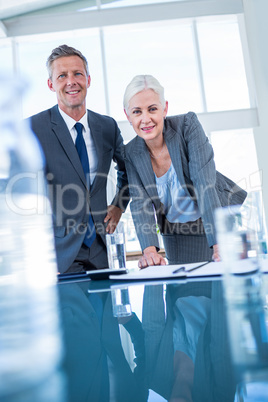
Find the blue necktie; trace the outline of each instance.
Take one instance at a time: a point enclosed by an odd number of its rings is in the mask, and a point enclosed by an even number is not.
[[[79,155],[84,172],[88,186],[89,188],[90,182],[89,167],[89,163],[87,151],[85,142],[83,136],[82,132],[83,130],[83,125],[80,123],[76,123],[75,126],[74,126],[77,132],[77,136],[75,144],[78,154]],[[91,214],[90,212],[89,215],[89,219],[87,227],[87,229],[84,240],[84,244],[89,247],[91,246],[96,237],[96,233],[95,228]]]

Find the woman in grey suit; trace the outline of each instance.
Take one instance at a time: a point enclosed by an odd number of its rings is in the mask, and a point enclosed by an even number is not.
[[[130,206],[136,230],[143,253],[138,266],[143,268],[149,265],[165,264],[165,260],[158,254],[159,246],[156,221],[160,230],[169,264],[197,262],[207,260],[219,260],[219,256],[215,230],[214,211],[218,207],[236,204],[242,204],[246,197],[246,192],[229,179],[216,171],[213,150],[196,115],[192,112],[185,114],[167,117],[168,104],[164,96],[164,89],[154,77],[149,75],[139,75],[134,77],[127,87],[124,96],[124,111],[137,136],[125,146],[124,155],[132,201]]]

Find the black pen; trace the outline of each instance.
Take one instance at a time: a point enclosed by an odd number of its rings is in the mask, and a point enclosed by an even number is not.
[[[182,267],[181,267],[177,269],[172,272],[173,274],[178,273],[182,271],[185,271],[186,268],[184,266]]]
[[[190,269],[186,270],[185,266],[181,267],[177,269],[172,272],[173,274],[181,272],[183,272],[187,273],[199,268],[203,267],[203,266],[208,264],[212,261],[208,261],[206,262],[201,264],[197,266]]]

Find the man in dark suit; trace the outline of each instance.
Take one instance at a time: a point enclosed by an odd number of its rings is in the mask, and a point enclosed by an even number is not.
[[[30,122],[32,129],[38,138],[43,149],[46,161],[46,170],[49,193],[53,214],[53,220],[58,267],[60,273],[81,271],[108,267],[105,237],[105,233],[113,233],[128,203],[127,179],[124,162],[121,156],[121,148],[123,144],[123,140],[116,122],[111,118],[86,109],[86,97],[91,79],[89,74],[87,61],[80,51],[66,45],[62,45],[53,50],[47,61],[47,66],[49,75],[48,82],[49,89],[56,93],[58,105],[31,117]],[[108,174],[112,159],[117,165],[117,191],[111,205],[107,207],[106,191]]]

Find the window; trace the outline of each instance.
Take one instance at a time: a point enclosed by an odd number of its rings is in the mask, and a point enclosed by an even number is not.
[[[127,85],[134,76],[138,74],[150,74],[155,76],[165,88],[166,94],[166,99],[169,100],[169,115],[187,112],[190,110],[201,111],[201,101],[199,88],[197,67],[195,61],[195,54],[192,35],[192,28],[190,22],[183,22],[175,21],[171,23],[156,23],[138,24],[132,25],[127,28],[125,26],[105,28],[104,33],[107,65],[108,85],[110,108],[111,115],[118,120],[125,120],[122,104],[124,91]]]
[[[37,35],[18,39],[19,50],[18,54],[20,69],[27,78],[29,82],[29,87],[28,96],[24,99],[23,118],[39,112],[53,106],[56,102],[55,94],[48,89],[47,84],[48,73],[46,67],[46,61],[53,48],[65,43],[79,49],[86,57],[88,61],[90,74],[92,79],[87,98],[87,107],[95,111],[105,114],[106,110],[101,53],[99,33],[99,29],[92,29],[78,31],[64,32],[56,35],[57,40],[53,34]]]
[[[202,66],[207,107],[207,111],[226,110],[248,108],[250,105],[241,44],[237,20],[234,16],[226,19],[212,18],[207,20],[198,22],[197,26]]]
[[[243,130],[234,130],[214,132],[211,133],[211,142],[214,150],[216,166],[217,170],[231,179],[244,188],[248,192],[259,190],[261,177],[259,173],[254,138],[252,129],[245,129]]]

